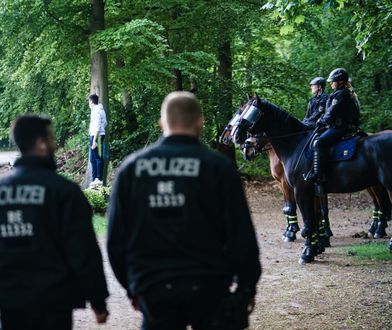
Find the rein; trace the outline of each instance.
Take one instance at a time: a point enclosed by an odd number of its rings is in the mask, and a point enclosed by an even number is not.
[[[313,129],[310,129],[306,130],[298,132],[282,135],[276,136],[268,136],[269,139],[276,139],[288,137],[293,136],[300,135],[304,133],[306,133],[312,131],[313,131]]]

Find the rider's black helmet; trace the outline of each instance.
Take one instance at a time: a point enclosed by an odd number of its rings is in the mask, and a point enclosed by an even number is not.
[[[347,82],[349,78],[347,71],[343,68],[338,68],[336,69],[335,69],[330,73],[328,78],[327,81],[330,82],[342,81]]]
[[[319,85],[324,89],[326,85],[326,82],[324,78],[322,77],[317,77],[315,78],[310,81],[310,85]]]

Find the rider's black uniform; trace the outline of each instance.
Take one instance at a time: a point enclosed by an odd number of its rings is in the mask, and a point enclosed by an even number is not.
[[[130,156],[121,167],[113,188],[109,217],[108,250],[110,262],[117,278],[133,299],[137,298],[144,316],[144,329],[185,329],[187,324],[192,324],[195,329],[205,329],[207,321],[214,315],[234,276],[238,276],[239,291],[247,293],[249,297],[255,294],[256,284],[261,272],[257,242],[239,176],[231,161],[203,146],[194,137],[175,135],[166,138],[145,150],[140,151]]]
[[[321,124],[328,128],[314,141],[314,148],[313,175],[318,179],[322,179],[324,172],[325,163],[326,159],[326,155],[328,148],[338,141],[344,136],[356,130],[359,125],[359,110],[358,103],[350,90],[342,86],[329,96],[325,113],[320,120]]]
[[[78,186],[55,173],[56,166],[53,159],[33,156],[25,156],[15,162],[15,169],[8,175],[0,180],[0,309],[3,329],[72,329],[72,309],[84,307],[86,301],[90,301],[93,307],[104,310],[105,300],[108,295],[102,264],[102,260],[92,225],[92,209]]]
[[[311,128],[315,128],[318,120],[325,113],[326,105],[328,98],[328,94],[323,91],[320,95],[316,95],[311,98],[309,102],[306,115],[304,119],[303,118],[303,123]]]

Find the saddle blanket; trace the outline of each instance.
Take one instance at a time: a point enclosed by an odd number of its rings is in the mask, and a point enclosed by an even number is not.
[[[342,140],[338,142],[330,148],[329,152],[328,153],[328,160],[331,161],[340,161],[349,160],[354,157],[357,147],[358,140],[362,137],[360,136],[355,136],[350,138]],[[306,158],[311,159],[312,157],[312,150],[308,147],[306,151]]]

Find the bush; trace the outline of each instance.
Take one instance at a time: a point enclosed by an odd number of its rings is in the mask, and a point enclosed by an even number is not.
[[[89,189],[84,190],[84,193],[89,202],[96,213],[105,213],[107,209],[108,205],[109,197],[111,193],[111,189],[110,187],[106,187],[100,186],[102,187],[87,188]]]

